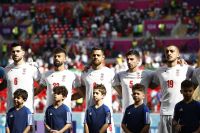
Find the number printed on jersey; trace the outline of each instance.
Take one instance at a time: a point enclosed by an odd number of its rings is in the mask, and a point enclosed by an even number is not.
[[[53,83],[53,87],[59,86],[59,83]]]
[[[169,88],[173,88],[174,84],[174,81],[172,80],[168,80],[167,83],[167,87]]]
[[[14,85],[18,85],[18,78],[16,76],[14,79]]]
[[[130,79],[129,84],[130,89],[132,89],[133,85],[133,80],[131,80]]]

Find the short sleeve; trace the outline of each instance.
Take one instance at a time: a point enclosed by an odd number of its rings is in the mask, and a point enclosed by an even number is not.
[[[150,124],[150,112],[147,106],[145,106],[144,109],[144,122],[146,125]]]
[[[38,68],[34,67],[32,68],[34,68],[33,71],[33,78],[35,81],[39,81],[41,78],[41,74]]]
[[[178,121],[179,117],[178,108],[178,104],[175,105],[175,106],[173,119],[176,121]]]
[[[109,110],[107,113],[106,111],[106,122],[107,124],[111,124],[111,114]]]

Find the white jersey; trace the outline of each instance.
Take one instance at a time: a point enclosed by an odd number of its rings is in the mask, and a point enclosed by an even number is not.
[[[153,71],[147,70],[139,70],[135,72],[133,72],[123,71],[118,73],[115,75],[114,86],[116,86],[120,85],[122,88],[122,108],[124,112],[126,108],[127,107],[135,102],[134,101],[133,98],[131,94],[132,94],[132,86],[138,83],[139,83],[145,86],[145,90],[146,89],[148,88],[150,83],[153,79]],[[146,98],[145,101],[146,103]]]
[[[83,84],[86,88],[86,103],[87,107],[88,107],[94,104],[93,101],[93,86],[96,84],[103,84],[105,87],[107,92],[105,97],[104,98],[104,104],[108,106],[111,110],[112,108],[112,85],[114,78],[114,71],[108,68],[108,67],[104,67],[98,70],[90,69],[86,72],[81,75],[81,80],[83,81],[82,86]]]
[[[189,65],[179,66],[181,65],[177,65],[173,67],[163,67],[157,70],[156,73],[156,77],[155,77],[153,82],[160,84],[161,88],[161,107],[160,114],[163,115],[173,115],[175,104],[182,100],[183,98],[182,94],[180,93],[181,85],[182,81],[186,80],[184,79],[188,79],[192,78],[193,70],[193,68],[188,66]]]
[[[29,108],[32,113],[34,112],[34,81],[38,81],[40,78],[40,73],[38,69],[34,66],[31,65],[27,63],[24,63],[24,64],[16,66],[13,64],[11,64],[5,68],[6,73],[7,85],[8,90],[7,105],[7,110],[14,106],[13,101],[13,93],[18,89],[23,89],[27,91],[28,93],[28,98],[24,105],[28,108]]]
[[[54,99],[53,96],[53,88],[56,86],[65,86],[68,91],[68,94],[63,103],[69,107],[71,107],[71,102],[72,88],[76,86],[78,86],[78,78],[74,73],[69,70],[57,71],[51,70],[43,74],[41,79],[40,84],[47,86],[47,102],[46,107],[47,107],[53,104]]]

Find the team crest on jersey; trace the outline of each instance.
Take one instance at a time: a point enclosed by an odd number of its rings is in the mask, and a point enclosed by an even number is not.
[[[180,70],[178,68],[176,71],[176,76],[179,76],[180,74]]]
[[[12,118],[14,117],[12,113],[9,117]]]
[[[91,117],[92,113],[92,112],[90,112],[89,114]]]
[[[22,73],[23,74],[25,75],[26,73],[26,68],[23,68]]]
[[[183,108],[181,108],[180,107],[179,112],[182,112],[183,110]]]
[[[66,78],[66,75],[63,75],[62,78],[63,83],[64,82]]]

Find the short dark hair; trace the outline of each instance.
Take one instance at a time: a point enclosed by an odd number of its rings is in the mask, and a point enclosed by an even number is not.
[[[24,101],[26,101],[28,97],[28,94],[26,90],[22,89],[18,89],[14,92],[13,96],[14,94],[14,98],[22,97]]]
[[[136,50],[135,50],[132,49],[128,51],[125,56],[126,56],[126,57],[130,55],[134,55],[138,58],[140,58],[140,55],[138,51]]]
[[[145,92],[145,86],[141,84],[138,83],[132,86],[132,92],[136,90],[139,91],[143,92],[144,94]]]
[[[58,47],[54,49],[53,54],[64,53],[66,55],[67,55],[66,50],[60,47]]]
[[[98,50],[102,51],[103,55],[105,55],[104,50],[102,47],[93,47],[92,50],[91,54],[92,53],[94,52],[92,51]]]
[[[53,88],[54,95],[55,94],[62,94],[64,96],[62,97],[67,97],[68,93],[68,92],[65,86],[57,86]]]
[[[107,91],[106,93],[106,89],[104,85],[102,84],[98,84],[94,85],[94,88],[92,89],[97,89],[103,94],[101,95],[106,95]]]
[[[23,51],[25,51],[25,48],[23,43],[21,42],[15,42],[11,44],[11,49],[14,47],[20,46]]]
[[[185,89],[184,90],[189,88],[193,88],[195,91],[195,87],[193,82],[187,79],[183,81],[182,81],[181,85],[181,89]]]

